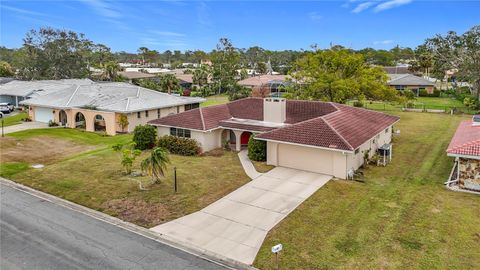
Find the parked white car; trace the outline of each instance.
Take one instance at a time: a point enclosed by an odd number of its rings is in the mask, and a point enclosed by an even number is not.
[[[12,111],[10,105],[9,107],[8,103],[0,103],[0,112],[5,113],[10,113]]]

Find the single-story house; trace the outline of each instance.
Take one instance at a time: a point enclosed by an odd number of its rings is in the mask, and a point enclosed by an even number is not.
[[[118,72],[119,75],[127,79],[131,84],[133,80],[138,79],[147,79],[156,77],[156,75],[148,73],[135,71],[122,71]]]
[[[20,101],[44,95],[48,93],[68,88],[72,85],[90,85],[95,83],[89,79],[64,79],[62,80],[40,80],[26,81],[14,80],[0,85],[0,102],[4,102],[13,104],[18,107],[20,105]]]
[[[114,135],[119,132],[132,132],[137,125],[144,124],[151,120],[199,107],[199,103],[205,100],[202,98],[184,97],[172,95],[136,86],[131,84],[118,82],[100,82],[87,85],[74,85],[33,98],[22,101],[21,104],[29,106],[29,115],[33,121],[46,122],[52,121],[71,128],[80,128],[89,131],[103,131],[110,135]],[[122,115],[126,116],[128,124],[123,126],[119,123]]]
[[[426,90],[428,94],[432,94],[434,92],[434,88],[435,84],[429,80],[412,74],[388,74],[389,78],[387,84],[391,87],[397,90],[410,90],[414,92],[418,97],[420,90]]]
[[[287,82],[287,75],[279,75],[265,74],[267,75],[262,75],[250,77],[242,80],[238,81],[238,84],[251,89],[256,88],[268,88],[269,92],[272,96],[281,96],[282,87],[286,86]]]
[[[200,108],[150,121],[149,124],[157,126],[159,136],[169,135],[192,138],[199,142],[203,151],[207,151],[224,146],[229,143],[238,151],[243,146],[247,145],[251,135],[255,133],[255,139],[266,141],[267,149],[267,164],[287,167],[331,175],[344,179],[350,176],[363,164],[365,156],[372,157],[380,149],[387,158],[391,158],[392,150],[391,139],[393,131],[392,127],[400,118],[382,113],[335,103],[297,100],[287,100],[280,98],[246,98],[225,104],[210,107]]]
[[[447,149],[447,155],[456,158],[448,184],[458,184],[460,188],[476,191],[480,191],[480,116],[476,115],[470,120],[462,121],[458,127]]]
[[[409,70],[409,67],[407,66],[384,66],[383,68],[386,73],[389,74],[413,74],[413,72]]]

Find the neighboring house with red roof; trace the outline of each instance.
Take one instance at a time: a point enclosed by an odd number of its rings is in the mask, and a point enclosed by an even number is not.
[[[193,138],[201,144],[203,151],[207,151],[224,146],[226,142],[231,143],[238,152],[242,146],[247,145],[251,135],[255,134],[255,139],[267,141],[267,163],[276,166],[281,166],[326,174],[345,179],[363,164],[365,155],[373,156],[381,147],[390,158],[392,151],[391,145],[392,127],[400,118],[382,113],[335,103],[314,101],[288,100],[280,98],[246,98],[226,104],[196,109],[150,121],[149,124],[157,126],[159,136],[170,135]]]
[[[461,122],[457,129],[455,134],[450,143],[447,150],[447,155],[455,158],[455,164],[451,176],[449,180],[449,184],[454,184],[458,183],[461,188],[477,191],[480,191],[480,116],[476,115],[470,120],[466,120]]]

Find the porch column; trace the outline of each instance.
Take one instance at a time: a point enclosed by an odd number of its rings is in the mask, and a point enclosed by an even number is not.
[[[236,141],[236,151],[240,151],[241,149],[241,134],[244,132],[235,130],[232,132],[234,132]]]

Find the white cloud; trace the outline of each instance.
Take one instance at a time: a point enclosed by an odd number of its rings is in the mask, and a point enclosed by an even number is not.
[[[359,13],[367,9],[375,3],[373,2],[363,2],[365,3],[361,3],[356,6],[352,11],[352,13]]]
[[[375,12],[378,12],[394,8],[408,4],[412,2],[412,0],[389,0],[391,1],[384,2],[382,3],[377,5],[374,9]]]
[[[101,0],[81,0],[85,3],[94,9],[96,13],[103,17],[113,19],[117,19],[123,17],[121,12],[118,10],[112,5],[109,2]]]
[[[46,14],[34,11],[24,9],[8,6],[1,4],[3,5],[0,5],[1,8],[4,9],[18,13],[23,14],[30,15],[47,16]]]
[[[173,32],[167,31],[150,31],[153,33],[157,35],[169,37],[185,37],[186,35],[182,33]]]
[[[380,41],[374,41],[373,44],[376,45],[386,45],[391,44],[395,41],[393,40],[384,40]]]
[[[320,20],[324,17],[317,12],[311,12],[307,14],[309,15],[307,16],[311,19],[309,20],[316,21]]]

